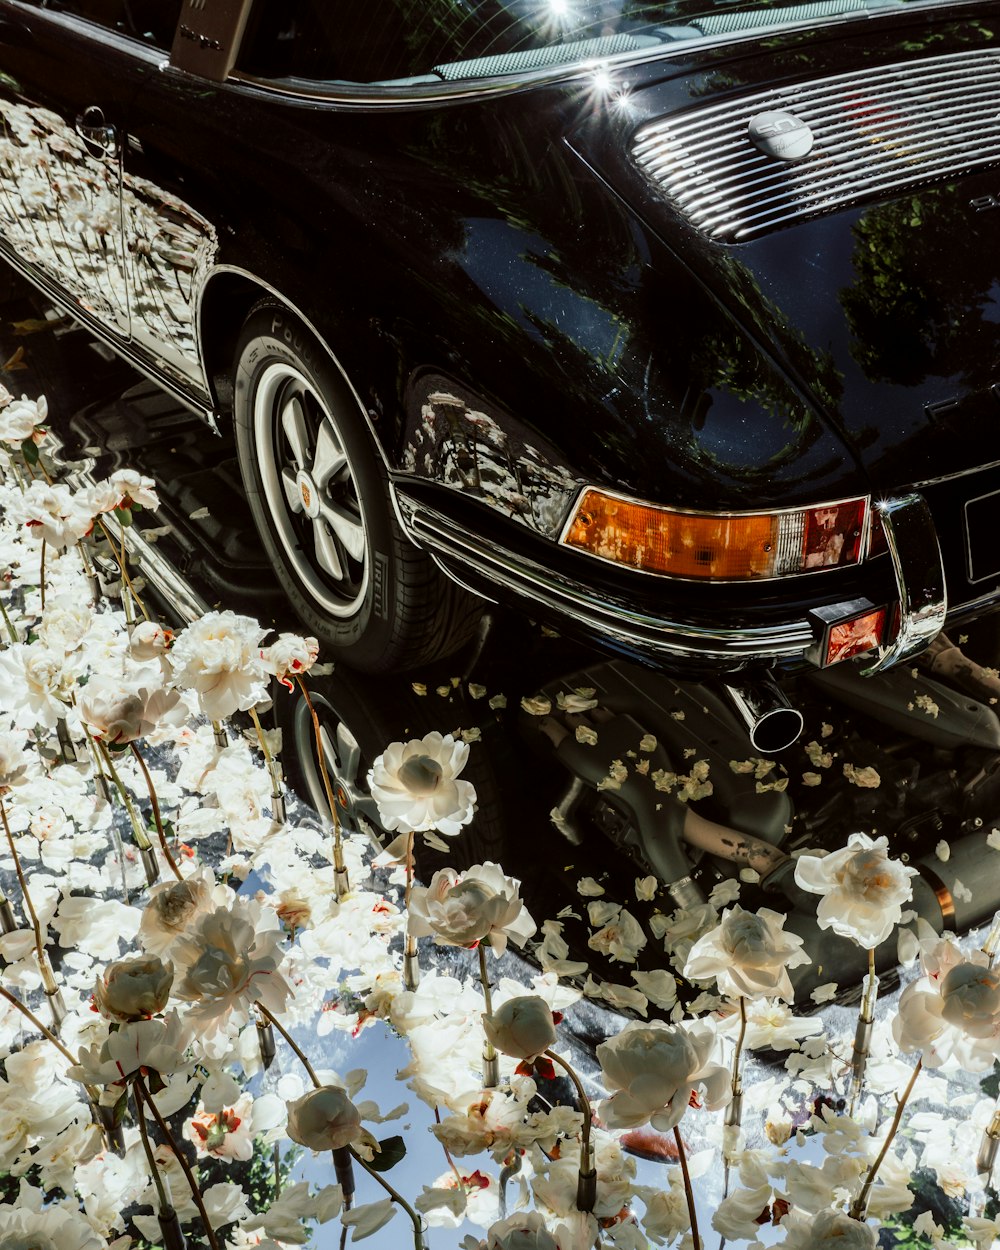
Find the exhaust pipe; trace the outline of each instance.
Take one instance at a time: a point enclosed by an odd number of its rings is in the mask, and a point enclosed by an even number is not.
[[[790,746],[799,738],[805,723],[802,714],[792,706],[773,680],[768,676],[750,683],[740,684],[724,683],[723,690],[745,726],[754,749],[763,755],[781,751]]]

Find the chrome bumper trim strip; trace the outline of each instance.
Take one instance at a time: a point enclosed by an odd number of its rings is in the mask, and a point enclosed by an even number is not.
[[[410,534],[417,543],[439,558],[459,561],[471,575],[479,576],[556,610],[573,615],[595,632],[613,641],[661,654],[733,661],[799,659],[814,642],[813,630],[805,620],[762,627],[732,628],[707,628],[631,610],[623,605],[597,597],[592,590],[532,560],[495,545],[488,545],[441,513],[413,499],[397,488],[397,496]]]

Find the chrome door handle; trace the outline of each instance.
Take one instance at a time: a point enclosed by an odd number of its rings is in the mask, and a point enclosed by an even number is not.
[[[75,127],[76,133],[84,140],[90,154],[113,156],[117,154],[119,141],[117,128],[107,123],[102,109],[97,106],[89,106],[76,118]]]

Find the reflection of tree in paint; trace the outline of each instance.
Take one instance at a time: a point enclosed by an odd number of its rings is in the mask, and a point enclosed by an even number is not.
[[[962,378],[969,387],[988,383],[1000,357],[1000,276],[986,264],[979,230],[970,230],[967,202],[948,187],[870,209],[854,227],[855,244],[853,259],[856,281],[839,295],[852,333],[852,354],[869,380],[914,386],[930,376]],[[942,252],[942,240],[947,239],[947,254]]]
[[[17,255],[55,279],[86,310],[119,335],[128,335],[131,323],[141,322],[146,337],[154,340],[159,351],[197,364],[193,302],[217,250],[214,228],[184,204],[148,182],[127,176],[120,186],[117,160],[94,155],[81,138],[53,112],[0,99],[3,134],[0,142],[0,232]]]

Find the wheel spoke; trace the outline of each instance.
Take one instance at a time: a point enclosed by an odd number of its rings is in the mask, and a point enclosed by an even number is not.
[[[329,421],[324,421],[318,433],[313,464],[311,470],[311,476],[318,487],[323,490],[333,478],[342,473],[348,463],[346,455],[338,443],[335,434]]]
[[[299,397],[293,395],[285,405],[281,414],[281,425],[291,447],[294,460],[300,469],[306,469],[308,445],[308,435],[305,415]]]
[[[339,581],[344,581],[345,573],[336,541],[332,533],[322,519],[317,518],[313,525],[315,544],[316,558],[319,565],[328,575]]]
[[[331,752],[338,756],[340,762],[337,770],[339,775],[347,784],[354,785],[358,780],[358,768],[361,756],[360,748],[354,736],[342,721],[337,724],[336,735],[337,744],[335,753],[331,743]]]
[[[296,476],[290,468],[286,467],[281,470],[281,483],[284,490],[289,508],[294,514],[303,511],[303,500],[297,483]]]
[[[323,499],[320,504],[320,512],[321,516],[340,540],[348,554],[355,560],[362,561],[365,553],[365,528],[359,517],[331,500]]]

